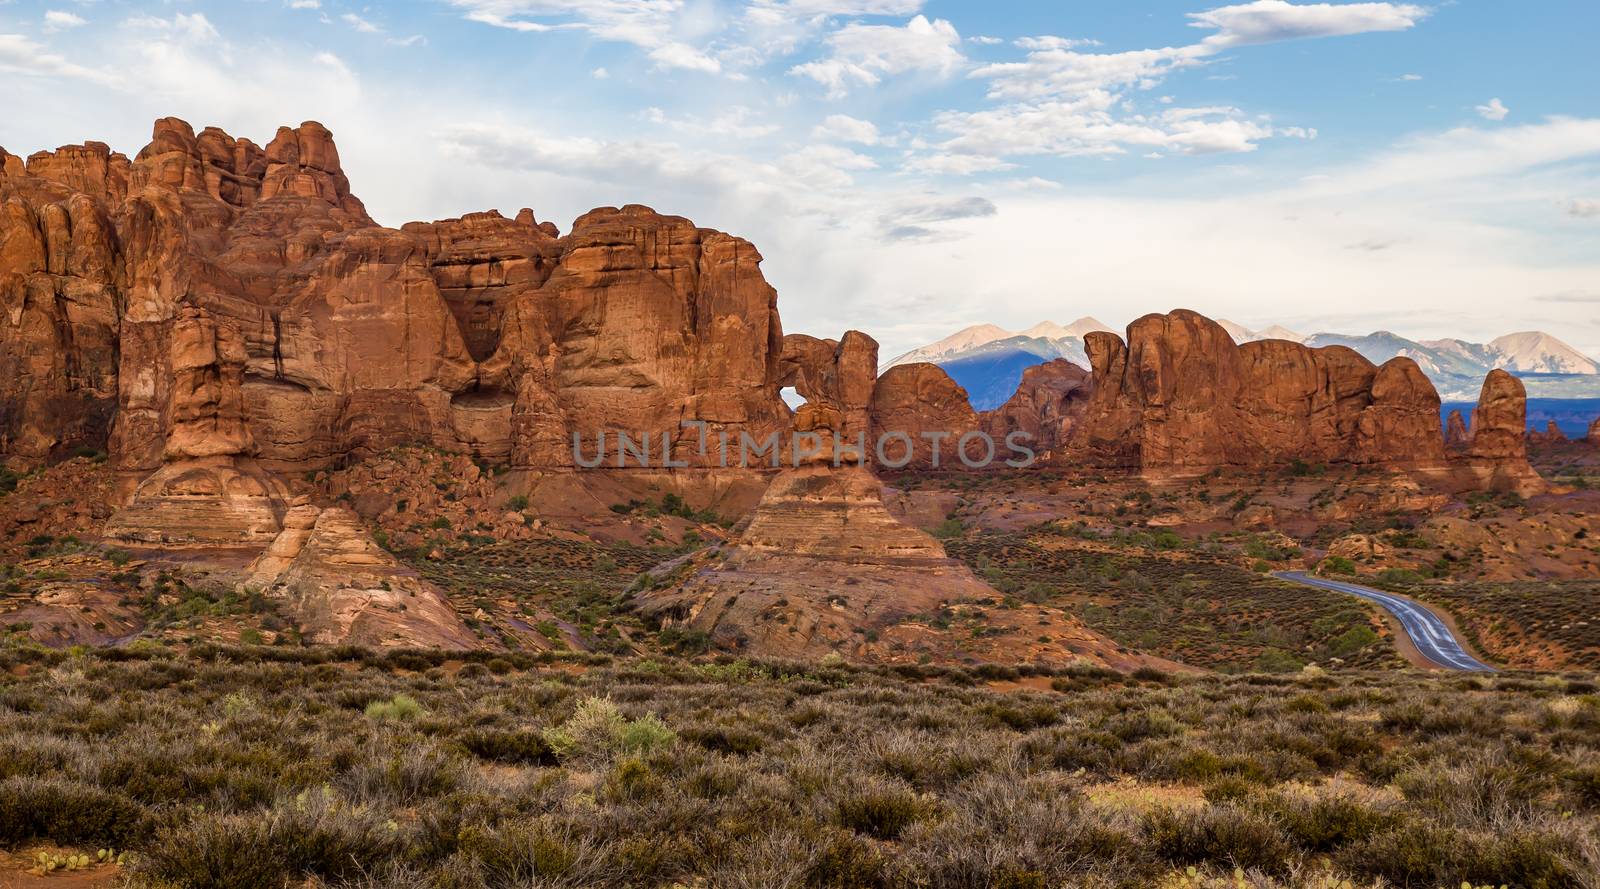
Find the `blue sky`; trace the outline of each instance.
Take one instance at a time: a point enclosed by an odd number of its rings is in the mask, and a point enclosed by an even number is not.
[[[278,125],[316,118],[333,129],[354,189],[383,224],[526,206],[562,227],[591,206],[639,202],[750,238],[762,250],[788,329],[832,337],[851,326],[873,333],[889,355],[979,321],[1015,328],[1090,314],[1117,326],[1143,313],[1186,306],[1252,326],[1477,338],[1540,327],[1600,355],[1600,61],[1600,6],[1591,0],[1445,3],[1129,2],[968,3],[922,0],[446,0],[384,4],[291,0],[222,3],[0,2],[0,145],[17,154],[94,138],[131,154],[145,143],[154,117],[173,115],[265,142]]]

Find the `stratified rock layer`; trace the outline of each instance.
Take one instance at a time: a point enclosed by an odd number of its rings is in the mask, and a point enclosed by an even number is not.
[[[471,648],[478,642],[441,592],[376,545],[353,511],[337,507],[322,509],[305,503],[288,511],[282,530],[252,566],[248,585],[283,599],[307,641],[384,647]]]
[[[643,610],[709,634],[718,644],[773,655],[814,656],[832,652],[856,656],[866,633],[888,627],[913,614],[933,612],[944,602],[998,595],[958,561],[948,557],[936,539],[893,518],[882,505],[879,481],[863,466],[837,468],[818,464],[785,471],[772,482],[745,531],[734,543],[694,567],[696,572],[679,588],[641,594]]]

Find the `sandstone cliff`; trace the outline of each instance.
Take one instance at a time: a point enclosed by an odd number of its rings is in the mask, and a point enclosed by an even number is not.
[[[889,465],[930,468],[937,438],[942,469],[987,456],[981,437],[1026,431],[1056,465],[1128,469],[1156,479],[1302,462],[1372,466],[1448,475],[1456,470],[1438,431],[1438,396],[1413,362],[1402,357],[1377,368],[1350,350],[1268,340],[1237,345],[1217,323],[1185,310],[1138,319],[1123,338],[1089,333],[1090,375],[1059,361],[1033,369],[1008,404],[980,418],[959,386],[934,364],[904,364],[876,377],[877,343],[855,330],[836,341],[784,333],[758,251],[747,241],[636,205],[590,211],[564,234],[525,208],[512,219],[490,211],[392,229],[376,225],[352,190],[330,132],[316,121],[281,129],[264,145],[170,118],[156,121],[150,143],[131,159],[93,142],[0,162],[0,457],[12,468],[32,468],[79,451],[102,450],[138,486],[109,529],[134,542],[260,543],[278,533],[285,508],[281,479],[411,445],[430,446],[531,472],[633,464],[715,466],[722,457],[713,442],[792,436],[792,414],[778,395],[785,385],[838,415],[836,434],[848,440],[865,433],[870,464],[882,436]],[[1492,430],[1468,449],[1474,479],[1531,477],[1523,452]],[[1511,411],[1522,395],[1495,377],[1479,415]]]
[[[1201,475],[1214,470],[1262,468],[1298,464],[1371,466],[1409,471],[1460,487],[1513,483],[1524,488],[1536,482],[1523,448],[1504,439],[1510,429],[1519,443],[1524,397],[1520,381],[1498,370],[1486,380],[1484,398],[1465,458],[1451,459],[1440,432],[1438,394],[1413,360],[1399,356],[1378,367],[1350,349],[1338,346],[1312,348],[1282,339],[1235,344],[1220,325],[1191,311],[1177,310],[1165,315],[1147,315],[1129,325],[1126,340],[1107,333],[1088,333],[1084,342],[1093,367],[1088,396],[1072,425],[1066,447],[1055,451],[1052,462],[1126,469],[1157,479]],[[1452,436],[1453,447],[1464,447],[1460,421]]]
[[[1129,325],[1126,342],[1108,333],[1090,333],[1085,340],[1093,367],[1093,390],[1069,443],[1067,461],[1078,451],[1088,462],[1137,470],[1149,476],[1199,475],[1217,468],[1271,466],[1294,461],[1428,467],[1443,463],[1443,445],[1438,428],[1438,396],[1413,362],[1399,357],[1378,368],[1348,348],[1312,349],[1286,340],[1264,340],[1237,346],[1220,325],[1191,311],[1179,310],[1141,318]]]

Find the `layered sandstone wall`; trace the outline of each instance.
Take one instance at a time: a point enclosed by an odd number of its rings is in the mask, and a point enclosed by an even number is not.
[[[0,155],[0,457],[17,466],[36,466],[84,448],[106,448],[115,466],[133,475],[177,472],[174,463],[211,460],[225,472],[301,473],[404,445],[428,445],[523,469],[565,469],[580,464],[635,465],[643,435],[647,463],[715,466],[721,455],[706,442],[790,436],[794,423],[778,392],[787,385],[838,416],[840,435],[888,441],[888,457],[927,469],[937,437],[942,468],[957,469],[960,437],[981,431],[998,444],[1020,430],[1056,465],[1088,465],[1172,477],[1306,461],[1449,473],[1469,459],[1476,477],[1525,475],[1525,453],[1501,434],[1523,402],[1514,377],[1490,375],[1469,446],[1458,429],[1451,457],[1439,432],[1437,394],[1413,362],[1399,357],[1378,368],[1352,351],[1271,340],[1237,345],[1217,323],[1185,310],[1135,320],[1125,339],[1099,332],[1085,338],[1091,372],[1057,361],[1032,369],[1008,404],[981,417],[943,369],[906,364],[876,375],[877,343],[855,330],[836,341],[783,333],[773,291],[750,242],[636,205],[591,210],[564,234],[526,209],[509,219],[493,211],[391,229],[375,225],[352,192],[330,132],[315,121],[280,129],[265,146],[167,117],[132,160],[96,142],[20,158]],[[986,447],[973,439],[967,456],[982,458]]]
[[[1431,384],[1411,359],[1396,358],[1378,367],[1343,346],[1314,349],[1280,339],[1236,345],[1220,325],[1194,312],[1179,309],[1166,315],[1147,315],[1129,325],[1126,341],[1107,333],[1091,333],[1085,340],[1093,368],[1092,391],[1063,458],[1136,470],[1152,476],[1198,475],[1216,469],[1280,465],[1294,461],[1383,465],[1412,468],[1436,467],[1445,461],[1439,425],[1439,399]]]
[[[151,142],[131,160],[94,142],[0,162],[0,295],[6,310],[0,332],[0,454],[16,464],[37,465],[83,447],[108,448],[118,468],[143,474],[161,468],[169,450],[238,452],[244,439],[262,467],[296,473],[405,444],[428,444],[523,468],[571,467],[575,432],[613,466],[620,433],[650,437],[649,461],[706,463],[695,421],[711,434],[748,432],[759,439],[788,427],[789,412],[777,395],[782,378],[813,378],[865,428],[877,344],[858,332],[846,336],[840,355],[787,354],[774,292],[760,273],[760,254],[747,241],[636,205],[598,209],[580,217],[566,236],[525,209],[513,220],[492,211],[392,230],[375,225],[351,190],[329,130],[314,122],[280,130],[266,146],[170,118],[156,122]],[[217,380],[189,379],[191,344],[176,332],[196,312],[204,313],[211,336],[230,350],[228,429],[203,430],[183,415],[182,403]]]

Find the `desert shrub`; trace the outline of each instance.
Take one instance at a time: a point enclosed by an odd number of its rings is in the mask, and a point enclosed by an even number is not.
[[[1347,657],[1379,641],[1378,634],[1368,626],[1363,625],[1351,628],[1333,639],[1328,646],[1329,653],[1336,657]]]
[[[1146,816],[1142,825],[1146,843],[1157,856],[1178,865],[1205,864],[1258,869],[1273,873],[1283,872],[1293,853],[1293,846],[1281,828],[1269,816],[1235,805],[1225,804],[1202,809],[1185,811],[1158,809]]]
[[[626,719],[612,700],[606,698],[590,697],[579,702],[573,714],[558,726],[546,728],[540,737],[559,760],[578,760],[603,758],[619,752],[642,755],[675,742],[677,735],[653,714],[631,721]]]
[[[478,758],[500,762],[551,765],[555,764],[553,753],[538,731],[519,729],[499,729],[487,727],[474,727],[462,731],[455,736],[455,740],[468,752]]]
[[[1581,805],[1593,808],[1600,807],[1600,765],[1586,765],[1570,769],[1563,775],[1563,781]]]
[[[1407,819],[1347,848],[1339,857],[1340,864],[1349,872],[1381,877],[1403,885],[1437,885],[1460,872],[1460,863],[1469,838],[1453,828]]]
[[[1396,818],[1384,812],[1380,812],[1348,796],[1321,797],[1312,799],[1278,795],[1267,798],[1264,808],[1275,816],[1281,826],[1300,847],[1310,852],[1327,853],[1366,839],[1396,823]]]
[[[1055,706],[1044,702],[1014,705],[997,701],[985,705],[982,712],[996,726],[1009,728],[1019,731],[1027,731],[1052,725],[1059,721],[1061,715]]]
[[[369,750],[341,777],[340,784],[356,799],[411,804],[425,799],[444,795],[462,783],[461,769],[457,761],[441,749],[428,745],[407,744],[395,750]]]
[[[676,733],[653,713],[649,713],[642,717],[628,722],[621,733],[619,749],[624,752],[637,755],[645,755],[674,743],[677,738]]]
[[[842,826],[880,840],[895,840],[911,824],[928,813],[927,804],[910,789],[886,783],[876,783],[848,791],[837,803],[838,822]]]
[[[591,851],[568,829],[547,818],[525,823],[511,823],[494,830],[468,829],[460,838],[461,851],[471,860],[487,885],[498,886],[525,885],[549,885],[546,881],[571,880],[581,861],[592,856]]]
[[[828,889],[882,889],[894,885],[891,866],[881,850],[854,833],[840,831],[827,835],[813,856],[806,874],[806,885]]]
[[[1357,572],[1354,563],[1348,558],[1340,556],[1327,556],[1318,566],[1317,571],[1321,574],[1353,575]]]
[[[717,724],[688,727],[682,734],[684,740],[698,745],[710,751],[746,755],[758,752],[766,745],[766,739],[763,735],[744,726]]]
[[[427,710],[416,700],[407,694],[398,694],[386,701],[373,701],[365,706],[365,714],[368,718],[385,722],[409,722],[425,714]]]
[[[312,876],[328,879],[343,879],[374,870],[383,862],[398,858],[407,846],[407,833],[372,810],[348,805],[329,792],[309,792],[280,801],[268,809],[239,814],[203,814],[184,824],[163,829],[140,861],[140,871],[181,886],[211,889],[253,889],[284,884],[285,879]]]
[[[13,844],[37,838],[64,844],[93,844],[123,847],[142,838],[146,827],[143,807],[127,797],[92,785],[60,777],[18,776],[0,781],[0,843]]]

